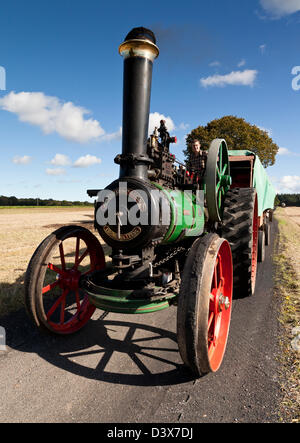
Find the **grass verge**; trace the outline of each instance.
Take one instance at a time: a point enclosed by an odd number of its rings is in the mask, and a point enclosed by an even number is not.
[[[278,208],[275,214],[278,224],[279,233],[276,240],[275,251],[277,251],[273,258],[276,269],[275,278],[275,293],[281,300],[280,321],[284,332],[280,340],[281,354],[280,360],[282,369],[281,378],[281,384],[283,392],[283,398],[280,408],[281,422],[300,423],[300,383],[299,379],[300,371],[300,353],[292,349],[291,342],[293,338],[292,333],[293,328],[300,325],[300,230],[296,223],[289,219],[282,208]]]

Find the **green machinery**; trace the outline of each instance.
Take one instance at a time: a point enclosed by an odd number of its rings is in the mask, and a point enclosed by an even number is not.
[[[128,314],[149,313],[173,306],[177,306],[177,334],[179,351],[183,361],[197,377],[220,367],[226,347],[231,315],[233,291],[239,296],[252,295],[255,289],[257,261],[263,259],[263,246],[269,242],[271,217],[275,194],[257,157],[249,151],[228,151],[225,139],[214,139],[203,157],[199,168],[192,170],[178,163],[170,151],[170,145],[177,140],[169,134],[163,120],[148,138],[151,80],[153,64],[159,53],[154,34],[145,28],[133,28],[118,49],[124,60],[124,82],[122,152],[114,160],[120,167],[120,177],[103,189],[88,190],[88,194],[95,199],[94,227],[103,241],[82,226],[64,226],[48,236],[36,250],[28,266],[25,285],[25,299],[29,316],[37,327],[43,331],[61,335],[77,332],[87,323],[97,308],[104,311]]]

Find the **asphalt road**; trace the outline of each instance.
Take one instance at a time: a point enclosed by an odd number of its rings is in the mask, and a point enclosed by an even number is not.
[[[102,311],[97,311],[87,326],[74,336],[53,338],[40,335],[30,323],[24,311],[0,319],[0,325],[6,328],[7,342],[7,352],[0,351],[0,422],[77,422],[136,423],[267,422],[278,422],[278,406],[281,396],[278,375],[278,363],[276,359],[280,329],[277,319],[278,302],[272,291],[272,278],[273,268],[271,256],[273,249],[273,243],[267,249],[265,262],[258,267],[256,292],[253,297],[234,300],[228,344],[223,363],[218,372],[195,380],[182,364],[178,351],[176,339],[176,307],[152,314],[130,316],[126,315],[110,314],[101,320]],[[278,230],[273,222],[272,239]]]

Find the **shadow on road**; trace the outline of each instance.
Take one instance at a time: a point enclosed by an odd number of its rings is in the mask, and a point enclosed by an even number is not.
[[[185,383],[194,379],[190,372],[182,364],[178,350],[176,334],[165,329],[134,322],[103,319],[90,320],[87,326],[72,336],[50,336],[41,334],[32,326],[27,318],[26,312],[22,309],[13,315],[0,319],[0,323],[6,330],[7,346],[20,352],[36,354],[56,367],[79,376],[109,383],[139,386],[161,386]]]

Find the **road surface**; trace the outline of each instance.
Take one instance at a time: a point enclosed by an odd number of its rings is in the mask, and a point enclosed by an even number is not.
[[[148,315],[128,315],[110,314],[101,320],[102,311],[97,311],[87,326],[74,336],[54,338],[40,335],[30,323],[24,311],[0,319],[0,325],[6,329],[7,341],[7,352],[0,351],[0,422],[69,422],[142,423],[263,422],[278,422],[278,405],[281,397],[276,356],[278,349],[277,340],[281,329],[277,319],[277,302],[272,290],[272,279],[273,267],[271,257],[273,244],[266,249],[266,261],[258,267],[256,292],[253,297],[234,300],[228,344],[223,364],[218,372],[195,380],[183,366],[178,351],[176,340],[176,307]],[[272,224],[272,239],[277,232],[276,223]]]

